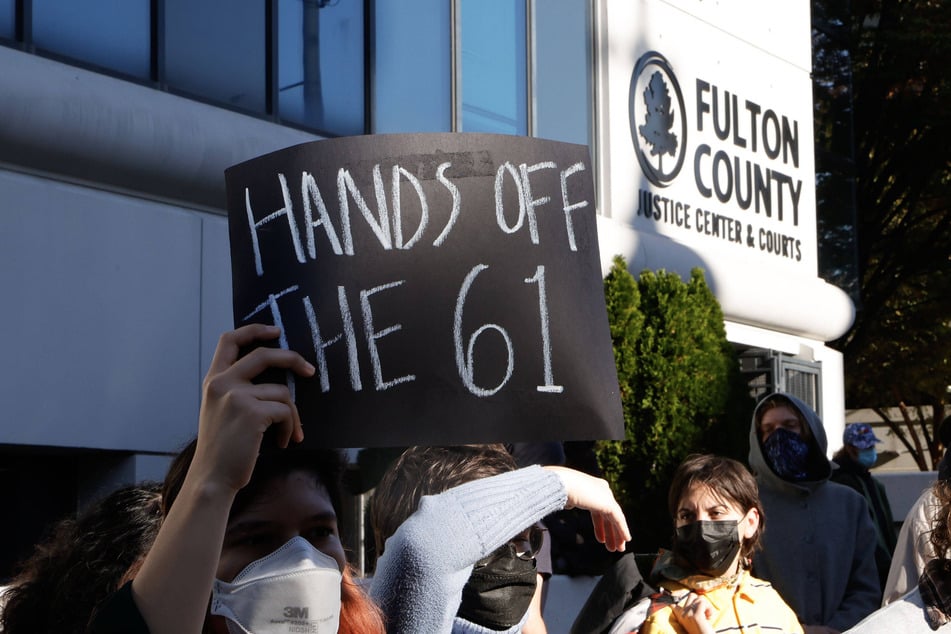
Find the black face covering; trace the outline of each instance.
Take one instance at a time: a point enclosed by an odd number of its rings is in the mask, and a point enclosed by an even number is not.
[[[518,556],[514,544],[508,543],[477,562],[463,590],[462,600],[457,616],[472,623],[496,630],[506,630],[519,623],[528,610],[536,588],[535,558]]]
[[[725,573],[734,560],[740,549],[738,529],[739,522],[735,520],[729,521],[697,521],[676,529],[673,547],[674,555],[680,563],[708,576],[717,577]]]

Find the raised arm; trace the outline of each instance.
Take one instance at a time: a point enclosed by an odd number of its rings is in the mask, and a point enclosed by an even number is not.
[[[304,376],[311,376],[315,369],[295,352],[261,346],[239,359],[240,350],[254,343],[276,338],[281,331],[274,326],[248,325],[222,335],[210,368],[204,380],[196,452],[181,489],[141,569],[132,584],[133,598],[152,634],[199,634],[202,629],[220,555],[229,513],[237,491],[249,482],[265,430],[276,425],[278,443],[282,446],[304,439],[299,416],[286,385],[254,384],[251,380],[269,368],[283,368]]]
[[[449,631],[461,600],[462,590],[475,563],[536,521],[561,508],[576,507],[591,511],[598,539],[612,550],[622,550],[630,535],[626,522],[606,482],[571,469],[533,466],[467,483],[432,496],[423,497],[416,512],[388,539],[371,587],[371,594],[387,615],[389,634],[440,632]]]

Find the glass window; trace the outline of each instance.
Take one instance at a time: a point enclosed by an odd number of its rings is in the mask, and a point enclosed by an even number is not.
[[[72,0],[68,3],[57,0],[34,0],[32,6],[32,36],[35,46],[39,49],[143,79],[149,79],[151,54],[150,0]]]
[[[461,0],[461,36],[462,132],[486,132],[523,135],[527,134],[526,19],[524,2],[509,0]]]
[[[263,113],[266,108],[266,38],[265,3],[255,0],[166,0],[164,21],[165,65],[165,80],[171,88],[241,109]]]
[[[590,2],[575,0],[535,0],[533,5],[534,37],[533,67],[534,75],[534,136],[566,142],[591,145],[591,115],[593,95],[590,72],[592,67],[591,13]]]
[[[362,0],[280,0],[278,24],[279,32],[279,115],[282,120],[334,134],[345,135],[365,133],[364,114],[364,13]]]
[[[15,29],[15,5],[14,0],[0,0],[0,38],[13,40],[16,34]]]
[[[392,132],[439,132],[452,130],[452,113],[451,75],[452,69],[450,3],[445,0],[402,0],[398,3],[387,0],[375,0],[374,7],[373,101],[373,131],[377,133]]]

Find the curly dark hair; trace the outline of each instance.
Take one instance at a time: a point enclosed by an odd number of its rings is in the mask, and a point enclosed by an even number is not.
[[[0,621],[0,630],[5,634],[82,634],[99,603],[122,585],[150,547],[162,521],[159,483],[147,482],[133,486],[126,486],[114,491],[78,515],[60,520],[52,529],[45,540],[37,544],[32,555],[18,565],[18,571],[5,595]]]
[[[939,479],[933,484],[932,491],[938,503],[938,509],[932,519],[932,529],[930,533],[930,541],[935,553],[940,557],[947,557],[947,553],[951,552],[951,482]]]

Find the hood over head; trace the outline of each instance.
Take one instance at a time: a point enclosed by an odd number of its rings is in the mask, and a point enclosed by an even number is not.
[[[820,418],[810,407],[794,396],[783,393],[773,393],[761,400],[754,410],[750,428],[750,436],[749,465],[758,476],[775,484],[785,483],[785,486],[803,486],[810,488],[827,480],[832,473],[832,466],[826,455],[828,443],[825,431]],[[764,454],[763,445],[759,437],[756,422],[766,408],[766,404],[774,400],[779,400],[785,405],[800,413],[810,431],[807,477],[800,481],[790,481],[781,477],[775,472]]]

